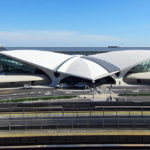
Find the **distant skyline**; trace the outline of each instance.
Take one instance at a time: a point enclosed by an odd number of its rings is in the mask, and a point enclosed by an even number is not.
[[[29,46],[69,47],[101,47],[111,45],[116,45],[124,47],[150,47],[150,0],[0,0],[0,45],[7,46]]]

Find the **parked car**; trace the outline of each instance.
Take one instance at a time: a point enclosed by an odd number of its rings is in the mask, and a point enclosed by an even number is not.
[[[79,88],[83,88],[87,89],[88,87],[89,86],[85,83],[78,83],[74,85],[76,86],[75,87]]]
[[[32,89],[31,85],[29,84],[24,84],[24,89]]]

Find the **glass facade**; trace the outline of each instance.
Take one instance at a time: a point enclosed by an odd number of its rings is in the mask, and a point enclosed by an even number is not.
[[[6,56],[0,54],[0,73],[3,74],[1,73],[8,74],[43,74],[45,73],[40,70],[34,67],[20,61],[16,60],[13,59]]]
[[[128,73],[132,73],[145,72],[150,72],[150,60],[146,61],[132,68]]]

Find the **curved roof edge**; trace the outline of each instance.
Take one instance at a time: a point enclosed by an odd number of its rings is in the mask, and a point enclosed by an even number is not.
[[[38,67],[38,66],[52,71],[56,71],[57,67],[59,66],[68,59],[69,59],[73,56],[71,55],[69,55],[57,53],[53,52],[37,50],[13,50],[9,51],[4,51],[0,52],[0,54],[2,54],[8,57],[10,57],[17,60],[21,61],[34,66]]]
[[[114,65],[120,69],[121,71],[132,68],[133,67],[145,61],[150,60],[150,51],[148,50],[124,50],[122,51],[115,51],[104,53],[97,54],[93,55],[88,55],[91,57],[98,58],[96,59],[101,59]]]
[[[97,64],[101,66],[107,70],[109,72],[113,72],[121,70],[120,69],[114,65],[108,62],[107,62],[104,60],[93,57],[87,56],[82,56],[82,58],[89,60],[96,63]]]

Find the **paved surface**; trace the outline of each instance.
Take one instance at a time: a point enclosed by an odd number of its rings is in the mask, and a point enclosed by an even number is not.
[[[135,93],[133,94],[140,93],[150,93],[150,86],[112,86],[112,88],[110,88],[110,86],[108,86],[106,87],[110,89],[109,90],[115,93]]]
[[[26,137],[41,136],[59,136],[72,135],[70,136],[77,135],[108,135],[139,135],[150,135],[150,130],[132,130],[134,129],[128,130],[121,129],[115,130],[116,129],[111,130],[99,129],[60,129],[62,130],[54,129],[48,129],[38,130],[34,129],[36,130],[28,130],[8,131],[0,131],[0,137]]]
[[[63,90],[59,89],[47,88],[39,88],[25,89],[22,88],[18,89],[6,89],[0,90],[0,99],[11,99],[20,98],[35,97],[51,96],[60,95],[77,95],[89,93],[89,91],[87,90]]]
[[[49,96],[60,95],[75,95],[79,96],[79,94],[81,98],[87,98],[91,99],[93,98],[92,93],[93,95],[93,91],[91,90],[80,90],[74,89],[76,90],[60,89],[56,89],[48,87],[34,87],[31,89],[18,88],[6,89],[4,88],[0,90],[0,99],[14,99],[18,98],[37,97]],[[105,87],[98,88],[96,89],[95,94],[95,99],[98,100],[105,100],[110,96],[117,97],[117,94],[122,93],[132,93],[136,94],[141,93],[150,93],[150,86],[112,86],[110,89],[110,86],[103,86]],[[147,100],[145,101],[150,100],[150,96],[145,97],[147,96],[141,97],[132,97],[126,98],[128,97],[122,97],[122,100],[132,100],[134,101]]]

